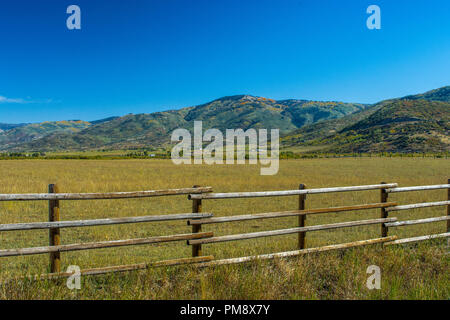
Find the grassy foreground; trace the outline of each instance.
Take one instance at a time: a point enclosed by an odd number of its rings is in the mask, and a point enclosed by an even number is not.
[[[65,285],[65,281],[44,281],[32,283],[14,282],[0,288],[0,299],[52,299],[56,298],[95,299],[188,299],[192,298],[227,299],[450,299],[449,262],[445,239],[424,243],[384,249],[380,245],[337,252],[321,253],[295,258],[199,270],[193,267],[174,267],[127,273],[83,278],[81,291],[71,291]],[[274,176],[259,176],[259,167],[247,165],[209,166],[205,165],[175,166],[168,160],[21,160],[0,162],[1,185],[0,193],[46,192],[47,184],[57,182],[62,192],[96,192],[145,190],[210,185],[218,192],[296,189],[301,182],[310,188],[396,182],[403,186],[446,183],[450,169],[450,163],[444,159],[400,158],[359,158],[353,159],[332,159],[288,160],[280,161],[280,172]],[[126,200],[62,201],[61,216],[63,220],[87,219],[191,212],[191,203],[185,196]],[[74,264],[86,268],[162,260],[190,256],[190,248],[183,242],[167,244],[62,253],[62,270]],[[154,236],[191,232],[184,222],[143,224],[65,229],[61,231],[63,244]],[[220,216],[297,209],[298,198],[294,196],[276,198],[213,200],[204,203],[202,210]],[[284,251],[296,249],[296,235],[290,235],[203,246],[203,253],[220,258]],[[379,225],[314,232],[307,234],[307,246],[311,247],[380,237]],[[45,221],[48,215],[47,202],[0,202],[0,223]],[[36,274],[47,271],[48,255],[0,258],[0,282],[22,274]],[[272,219],[204,226],[203,231],[212,231],[219,235],[295,227],[297,218]],[[307,196],[307,208],[360,204],[379,201],[379,191],[357,192]],[[43,230],[0,233],[1,249],[40,246],[48,245],[48,233]],[[307,225],[312,225],[380,217],[378,209],[359,212],[313,215],[307,218]],[[431,201],[446,200],[446,190],[394,194],[389,198],[402,204]],[[446,222],[391,229],[390,233],[403,237],[446,232]],[[446,215],[444,206],[418,210],[402,211],[392,215],[404,220]],[[367,290],[366,284],[368,265],[378,265],[381,269],[381,290]]]

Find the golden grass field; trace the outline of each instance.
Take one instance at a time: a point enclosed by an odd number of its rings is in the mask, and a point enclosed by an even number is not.
[[[199,270],[191,266],[176,267],[84,278],[81,291],[68,290],[64,281],[14,282],[0,287],[0,299],[188,299],[192,298],[221,299],[423,299],[450,299],[449,260],[445,239],[387,249],[379,245],[338,252],[315,254],[296,258]],[[169,160],[19,160],[0,161],[1,186],[0,193],[46,193],[48,183],[57,183],[61,192],[101,192],[146,190],[190,187],[194,185],[212,186],[215,192],[283,190],[296,189],[301,182],[309,188],[374,184],[382,182],[397,182],[401,186],[408,186],[446,183],[450,172],[450,163],[447,159],[413,158],[344,158],[326,159],[281,160],[279,174],[272,176],[261,176],[258,165],[192,165],[176,166]],[[191,212],[191,204],[186,195],[154,198],[80,201],[61,201],[61,220],[73,220]],[[79,251],[61,254],[63,271],[70,265],[79,265],[81,269],[189,257],[192,249],[183,241],[165,244]],[[183,221],[61,229],[61,244],[134,238],[190,232],[191,228]],[[222,216],[298,209],[298,196],[285,197],[218,200],[203,200],[203,212],[213,212],[215,216]],[[203,254],[223,258],[295,250],[297,235],[287,235],[203,246]],[[307,246],[311,247],[380,237],[380,225],[374,225],[307,233]],[[0,202],[0,223],[36,222],[48,220],[48,203],[44,201],[27,202]],[[251,232],[296,227],[297,217],[290,217],[203,226],[203,231],[214,231],[215,235]],[[48,254],[31,256],[0,258],[0,280],[4,281],[19,275],[44,273],[48,271]],[[314,208],[379,202],[379,190],[330,194],[308,195],[306,202],[306,208]],[[0,232],[1,249],[41,246],[48,245],[48,230]],[[379,218],[379,209],[356,212],[327,214],[308,216],[307,225],[324,224],[343,221]],[[389,200],[401,204],[447,200],[447,190],[391,194]],[[389,233],[404,237],[446,232],[446,222],[391,228]],[[445,206],[392,213],[401,220],[414,219],[446,215]],[[382,267],[382,290],[368,290],[364,284],[367,278],[366,269],[371,263]]]

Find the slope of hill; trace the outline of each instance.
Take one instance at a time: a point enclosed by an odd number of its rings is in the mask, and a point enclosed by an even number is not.
[[[381,151],[410,152],[437,152],[450,151],[450,129],[449,125],[450,109],[450,88],[448,86],[421,94],[397,99],[383,101],[357,113],[335,120],[326,121],[301,128],[287,135],[282,138],[282,147],[290,149],[301,146],[306,147],[311,147],[324,152],[377,152]]]
[[[320,144],[333,145],[331,149],[335,152],[381,152],[385,151],[396,152],[435,152],[450,151],[450,128],[449,124],[450,118],[450,103],[436,101],[430,102],[423,100],[398,100],[381,108],[366,118],[350,126],[346,127],[333,137],[321,140]]]
[[[206,104],[170,111],[136,115],[131,114],[96,124],[74,134],[68,134],[67,132],[50,134],[34,141],[10,148],[10,150],[34,150],[43,151],[69,149],[73,150],[92,149],[108,147],[108,148],[123,149],[133,147],[154,147],[167,146],[170,142],[171,133],[174,129],[181,128],[192,130],[194,120],[203,120],[203,129],[216,128],[223,130],[233,128],[240,128],[244,129],[253,128],[262,128],[269,129],[278,127],[283,134],[305,125],[328,119],[338,118],[365,109],[367,105],[337,102],[325,102],[298,100],[289,100],[277,101],[270,99],[245,95],[239,95],[218,99]]]
[[[431,90],[422,94],[412,95],[406,96],[400,99],[415,100],[421,99],[431,101],[437,101],[450,102],[450,86],[446,86],[441,88]]]
[[[118,116],[114,116],[110,117],[102,119],[92,121],[88,121],[93,125],[94,125],[106,122],[119,118]]]
[[[27,125],[25,123],[19,124],[14,124],[0,123],[0,133],[4,131],[5,131],[18,127]]]
[[[383,105],[377,105],[371,106],[366,109],[359,111],[341,118],[322,121],[314,124],[308,125],[282,136],[281,141],[283,146],[286,147],[300,146],[309,145],[312,140],[319,140],[334,135],[342,129],[370,115],[378,110]]]
[[[246,95],[239,95],[237,96],[225,97],[191,109],[184,119],[187,121],[202,120],[204,127],[209,128],[213,127],[222,130],[229,128],[240,128],[244,129],[253,128],[257,129],[262,128],[268,129],[275,128],[279,128],[281,133],[285,133],[308,124],[315,123],[322,120],[338,118],[356,112],[365,108],[366,106],[362,104],[357,104],[337,102],[328,102],[297,100],[282,100],[278,101],[261,97],[257,97]]]
[[[25,143],[39,139],[55,132],[72,132],[70,133],[78,132],[90,126],[89,122],[77,120],[78,121],[65,121],[47,122],[23,125],[24,126],[18,126],[0,133],[0,150],[14,148]]]
[[[373,105],[351,103],[298,100],[275,100],[247,95],[238,95],[221,98],[202,105],[175,110],[148,114],[130,114],[120,117],[113,117],[91,122],[75,121],[51,122],[21,126],[0,133],[0,150],[15,151],[40,151],[85,150],[104,148],[119,149],[150,147],[169,147],[171,132],[178,127],[192,130],[194,121],[199,120],[203,121],[203,129],[214,128],[222,130],[233,128],[278,129],[283,136],[281,143],[283,149],[292,150],[306,148],[327,152],[373,152],[382,151],[417,152],[438,152],[449,150],[450,86],[420,94],[382,101]]]

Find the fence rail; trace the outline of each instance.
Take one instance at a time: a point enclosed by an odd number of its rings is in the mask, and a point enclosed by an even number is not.
[[[50,273],[32,277],[34,279],[49,279],[67,277],[73,274],[61,272],[61,252],[151,244],[179,241],[185,241],[192,249],[192,257],[136,264],[86,269],[81,271],[81,275],[90,275],[146,269],[150,267],[169,266],[184,264],[193,264],[202,267],[239,263],[255,260],[289,257],[310,253],[344,249],[374,244],[392,245],[450,237],[450,179],[447,184],[423,186],[399,187],[397,183],[384,183],[369,185],[308,189],[302,183],[297,190],[214,193],[212,187],[196,186],[189,188],[125,192],[93,193],[59,193],[56,185],[49,185],[49,193],[31,194],[0,194],[0,201],[20,201],[49,200],[49,222],[39,222],[0,224],[0,232],[26,230],[49,229],[49,246],[0,250],[0,257],[7,257],[40,254],[50,254]],[[60,221],[60,200],[71,200],[120,199],[165,196],[188,195],[188,199],[192,201],[192,213],[185,213],[67,221]],[[143,238],[68,244],[61,244],[61,229],[67,228],[170,221],[183,220],[192,228],[191,233],[156,236]],[[298,234],[297,250],[252,256],[216,260],[210,255],[202,256],[202,245],[284,235]],[[298,196],[298,209],[289,211],[269,212],[216,217],[210,212],[202,212],[202,200],[221,199],[271,197],[276,196]],[[381,238],[371,239],[312,248],[307,248],[306,240],[308,232],[381,224]],[[213,232],[202,230],[203,225],[216,224],[261,219],[271,219],[298,216],[298,225],[292,228],[237,234],[215,236]],[[307,195],[324,194],[338,192],[353,192],[379,190],[381,202],[335,207],[306,209]],[[380,218],[307,226],[306,219],[308,215],[357,211],[371,209],[380,209]],[[389,201],[389,195],[399,192],[438,190],[447,188],[447,200],[441,201],[399,205],[393,201]],[[447,229],[445,233],[426,235],[400,239],[395,235],[388,235],[390,228],[447,221]],[[403,210],[424,208],[438,206],[447,206],[447,216],[399,221],[397,217],[389,217],[392,213]]]
[[[397,221],[397,218],[388,218],[384,219],[375,219],[345,222],[331,224],[310,226],[308,227],[301,227],[259,232],[240,234],[221,236],[215,237],[211,237],[207,239],[188,240],[188,245],[199,244],[203,244],[223,242],[239,240],[252,239],[256,238],[292,234],[302,232],[312,231],[316,231],[334,229],[350,227],[367,225],[384,223],[389,222]]]
[[[138,245],[151,244],[184,240],[204,238],[213,236],[213,232],[204,232],[206,233],[183,234],[164,236],[144,238],[135,239],[117,240],[85,243],[62,245],[38,247],[29,248],[13,249],[0,250],[0,257],[15,256],[30,255],[57,252],[77,251],[82,250],[117,247],[123,246]]]
[[[276,218],[294,216],[315,214],[328,213],[333,213],[362,210],[369,209],[389,207],[398,205],[392,202],[390,203],[380,203],[361,205],[338,207],[323,208],[304,210],[283,211],[279,212],[260,213],[256,214],[242,215],[238,215],[223,217],[217,217],[202,219],[188,220],[188,225],[203,224],[210,224],[241,221],[259,219]]]
[[[427,240],[450,237],[450,232],[445,233],[437,234],[421,236],[409,238],[400,239],[387,243],[385,243],[385,245],[389,245],[402,244],[406,243],[422,241]]]
[[[413,237],[400,239],[387,243],[383,245],[395,245],[441,238],[450,237],[450,179],[448,179],[447,184],[437,185],[419,186],[395,188],[383,190],[382,200],[383,198],[386,202],[390,193],[419,191],[425,191],[443,189],[447,189],[447,201],[419,203],[396,206],[383,209],[386,217],[390,212],[394,212],[404,210],[425,208],[439,206],[447,206],[447,216],[421,219],[400,221],[385,223],[381,226],[385,232],[384,236],[387,236],[389,226],[390,227],[400,227],[418,224],[430,223],[443,221],[447,221],[447,228],[446,233],[427,235]]]
[[[387,223],[385,223],[386,228],[387,227],[395,227],[407,225],[423,224],[428,223],[443,221],[450,220],[450,216],[441,216],[443,217],[438,217],[421,219],[413,220],[399,221]]]
[[[234,264],[241,263],[258,260],[263,260],[277,258],[283,258],[297,256],[310,253],[330,251],[331,250],[347,249],[349,248],[362,246],[381,243],[388,243],[389,241],[393,241],[397,239],[397,236],[391,236],[389,237],[379,238],[359,241],[347,243],[324,246],[320,247],[297,250],[293,251],[283,252],[253,256],[234,258],[218,260],[203,263],[199,264],[199,267],[205,267],[221,265],[228,264]]]
[[[121,192],[99,193],[51,193],[29,194],[0,194],[0,201],[26,201],[49,200],[88,200],[113,199],[136,198],[151,197],[162,196],[179,195],[194,194],[208,192],[212,192],[212,187],[203,187],[201,188],[193,188],[173,189],[157,190],[143,191]]]
[[[404,205],[391,207],[392,208],[387,208],[386,211],[396,211],[413,209],[430,207],[437,206],[441,206],[450,205],[450,201],[440,201],[438,202],[433,202],[421,203]]]
[[[193,213],[184,213],[180,214],[158,215],[141,216],[135,217],[113,218],[86,220],[63,221],[47,222],[22,223],[10,224],[4,224],[0,225],[0,231],[9,231],[26,230],[43,229],[64,228],[81,227],[85,227],[120,224],[127,224],[149,222],[158,222],[165,221],[182,220],[198,218],[205,218],[212,217],[213,213],[203,213],[199,214]]]
[[[63,252],[118,247],[159,243],[204,238],[213,236],[212,232],[170,235],[145,238],[118,240],[61,245],[60,228],[82,227],[123,224],[180,220],[185,220],[195,218],[204,218],[211,217],[212,213],[187,213],[163,215],[152,215],[133,217],[98,219],[70,221],[60,221],[60,200],[85,200],[139,198],[162,196],[184,195],[200,193],[212,192],[212,187],[197,187],[187,188],[143,191],[98,193],[60,193],[57,185],[49,184],[49,192],[44,194],[0,194],[0,201],[20,201],[47,200],[49,204],[49,222],[43,222],[6,224],[0,224],[0,231],[10,231],[44,229],[49,229],[49,246],[0,250],[0,257],[7,257],[50,253],[50,273],[55,274],[61,273],[61,260],[60,253]],[[120,266],[117,271],[129,268],[133,269],[133,266]],[[198,258],[199,262],[205,259]],[[185,260],[189,263],[193,260]]]
[[[98,275],[117,272],[124,272],[147,269],[150,268],[166,267],[173,266],[191,264],[196,264],[214,260],[214,256],[200,256],[202,257],[189,258],[185,258],[166,260],[159,261],[147,263],[132,264],[128,265],[113,266],[80,270],[80,275],[87,276],[94,275]],[[65,272],[58,273],[52,273],[29,277],[26,277],[32,280],[57,279],[70,277],[74,273]]]
[[[361,191],[378,189],[391,188],[399,185],[396,183],[391,183],[389,184],[368,185],[360,186],[338,187],[328,188],[308,189],[304,189],[281,191],[270,191],[248,192],[226,193],[193,194],[189,195],[189,199],[193,200],[198,199],[219,199],[242,198],[264,197],[283,196],[301,195],[314,194],[329,193],[340,192]]]
[[[450,188],[450,184],[443,184],[441,185],[436,185],[420,186],[406,187],[402,187],[387,189],[386,192],[389,193],[405,192],[416,191],[436,190],[439,189],[446,189]]]

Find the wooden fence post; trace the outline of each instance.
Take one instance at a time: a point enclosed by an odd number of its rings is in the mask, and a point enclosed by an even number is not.
[[[386,191],[386,189],[380,189],[380,202],[383,203],[387,202],[388,200],[388,194]],[[387,237],[388,233],[388,227],[385,226],[383,222],[381,225],[381,236],[383,237]],[[388,211],[386,211],[386,208],[381,208],[381,211],[380,218],[388,218]],[[386,184],[385,182],[381,182],[381,184]]]
[[[306,232],[300,232],[298,235],[298,249],[304,249],[306,246]],[[299,210],[305,210],[305,204],[306,196],[305,194],[301,194],[300,196],[299,194]],[[304,227],[305,225],[306,215],[299,215],[298,218],[298,226],[300,227]],[[305,185],[300,183],[299,188],[300,190],[305,189]]]
[[[60,221],[60,215],[59,200],[49,200],[49,221],[52,222],[56,221]],[[54,252],[50,254],[50,273],[60,273],[60,252]],[[55,228],[53,229],[49,229],[49,245],[52,246],[60,245],[60,228]],[[59,191],[57,185],[51,183],[48,187],[48,193],[58,193]]]
[[[450,232],[450,220],[447,220],[447,232]],[[447,194],[448,196],[447,198],[450,202],[450,188],[448,188],[447,190]],[[450,205],[447,205],[447,216],[450,216]],[[450,184],[450,179],[448,179],[447,183]]]
[[[202,200],[200,199],[193,199],[192,208],[192,212],[194,213],[198,213],[202,212]],[[201,248],[201,244],[196,244],[198,245],[192,245],[192,255],[193,257],[197,257],[202,255]],[[197,233],[201,232],[202,226],[201,224],[195,225],[196,224],[192,225],[192,233]],[[196,185],[192,188],[197,188],[201,186]]]

